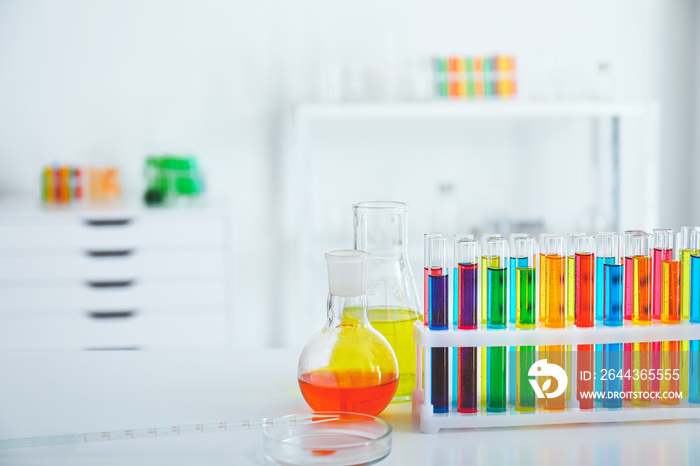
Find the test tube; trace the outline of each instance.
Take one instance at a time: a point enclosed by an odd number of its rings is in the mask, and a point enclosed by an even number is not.
[[[594,288],[594,281],[595,237],[588,235],[575,237],[574,242],[575,270],[574,276],[575,288],[575,326],[585,328],[594,326],[594,303],[595,299]],[[594,401],[589,397],[594,388],[593,379],[595,371],[594,345],[577,345],[577,377],[576,381],[577,391],[577,397],[580,409],[590,409],[594,408]]]
[[[545,320],[545,326],[549,328],[562,328],[566,326],[565,311],[565,267],[564,238],[559,235],[550,235],[545,238],[541,248],[541,255],[543,255],[544,263],[541,267],[545,269],[545,276],[546,280],[544,288],[545,292],[545,305],[547,308],[547,314]]]
[[[50,166],[46,166],[42,171],[43,191],[43,199],[45,203],[49,204],[53,203],[55,191],[53,185],[54,178],[52,169]]]
[[[473,241],[473,235],[469,234],[454,235],[454,254],[453,277],[453,305],[452,309],[453,315],[453,328],[464,328],[459,324],[460,318],[460,305],[462,296],[460,296],[460,281],[463,277],[460,276],[460,260],[462,256],[461,248],[465,247],[463,243],[469,241]],[[452,402],[453,408],[458,409],[458,396],[460,379],[458,375],[460,366],[459,351],[459,347],[454,347],[452,350],[453,355],[452,360],[453,369],[452,386]],[[476,328],[478,306],[477,301],[478,296],[475,287],[474,292],[474,328]],[[473,263],[477,265],[474,269],[474,286],[477,287],[478,255]],[[476,376],[476,367],[475,369],[475,378]]]
[[[575,257],[575,325],[578,327],[594,327],[594,305],[595,301],[594,286],[595,237],[586,235],[576,238],[574,243]]]
[[[459,301],[460,297],[458,293],[459,285],[459,267],[461,255],[460,249],[460,245],[465,242],[470,241],[474,241],[473,234],[459,234],[454,236],[454,253],[453,276],[453,288],[454,292],[453,297],[453,328],[461,328],[459,325]],[[475,309],[478,309],[478,303],[474,301]],[[478,271],[478,267],[474,269]]]
[[[651,246],[652,235],[644,233],[638,233],[631,237],[629,245],[629,251],[626,247],[626,257],[633,257],[632,271],[624,270],[632,275],[633,290],[632,295],[632,322],[634,326],[650,325],[652,321],[651,311],[652,303],[652,269]],[[651,342],[634,342],[632,346],[632,360],[631,364],[632,374],[648,373],[651,368]],[[649,378],[631,377],[631,391],[638,395],[630,401],[633,406],[651,406],[651,400],[641,395],[651,393],[652,385]]]
[[[446,330],[448,326],[448,300],[449,292],[448,288],[447,239],[441,235],[433,235],[426,239],[429,250],[425,267],[431,271],[428,276],[429,308],[429,330]],[[444,347],[437,348],[431,348],[431,383],[433,411],[437,413],[445,413],[449,411],[448,390],[448,348]]]
[[[507,272],[508,242],[504,237],[487,241],[486,248],[489,264],[487,272],[487,329],[506,329],[507,315],[507,283],[506,278]],[[486,406],[488,412],[501,412],[506,410],[506,347],[487,347],[487,393]]]
[[[544,263],[544,257],[543,246],[545,239],[552,235],[549,233],[541,233],[539,237],[540,252],[538,257],[539,281],[538,297],[539,307],[539,313],[538,320],[543,324],[545,323],[547,312],[546,285],[547,281],[546,276],[546,269],[543,267]]]
[[[624,263],[624,269],[623,273],[624,277],[624,320],[631,321],[633,316],[633,295],[634,283],[633,271],[632,238],[637,234],[644,233],[640,230],[626,230],[624,233],[624,248],[625,252]],[[627,373],[628,370],[631,369],[633,349],[633,343],[624,343],[623,348],[624,362],[623,373]],[[631,378],[624,378],[623,383],[623,391],[630,392],[631,388]]]
[[[509,316],[508,320],[511,325],[516,325],[516,272],[519,266],[517,263],[527,259],[517,257],[515,253],[515,241],[518,239],[528,238],[528,234],[522,233],[512,233],[509,237],[509,243],[510,257],[508,267],[508,280],[510,292],[509,297]],[[509,371],[509,404],[515,407],[516,399],[516,367],[512,358],[515,357],[517,349],[513,345],[509,349],[510,358]]]
[[[458,328],[466,330],[477,330],[477,289],[478,261],[478,244],[470,238],[455,236],[455,274],[457,278],[454,288],[458,318]],[[456,355],[457,369],[454,373],[458,382],[457,392],[457,411],[464,413],[473,413],[477,411],[477,387],[476,383],[477,373],[476,347],[459,347]]]
[[[575,322],[575,281],[574,277],[575,273],[575,245],[574,247],[575,238],[586,235],[583,233],[567,233],[567,245],[566,252],[567,256],[566,275],[567,290],[566,311],[567,321],[571,322]]]
[[[691,248],[695,252],[691,254],[690,263],[690,277],[689,318],[691,323],[700,323],[700,230],[690,232],[691,240]],[[700,403],[700,340],[691,340],[689,346],[689,377],[688,390],[689,394],[688,401],[695,404]]]
[[[492,240],[498,239],[502,237],[499,233],[485,233],[480,236],[480,244],[481,258],[479,270],[479,296],[481,316],[480,320],[483,328],[486,328],[487,324],[487,271],[490,263],[498,260],[489,258],[487,252],[487,243]],[[482,406],[486,407],[486,382],[487,352],[486,347],[480,347],[480,357],[481,402]]]
[[[511,294],[516,295],[516,327],[524,329],[534,329],[536,324],[536,290],[535,239],[531,237],[517,238],[513,243],[511,251],[511,257],[517,257],[515,289],[511,288]],[[536,346],[520,346],[515,353],[515,407],[517,411],[534,411],[536,407],[536,398],[528,377],[529,368],[536,362]]]
[[[691,255],[697,251],[692,244],[691,234],[699,228],[695,226],[685,226],[681,228],[680,258],[681,262],[681,320],[689,320],[690,298],[691,262]],[[680,354],[681,358],[680,381],[680,385],[682,389],[687,391],[688,387],[690,346],[690,342],[684,339],[681,343]]]
[[[641,230],[626,230],[624,233],[625,260],[624,258],[624,279],[625,283],[624,290],[624,299],[625,303],[624,310],[624,320],[632,320],[633,316],[633,291],[634,287],[633,282],[633,267],[632,242],[635,235],[642,233],[645,233]]]
[[[486,298],[487,294],[487,275],[488,267],[493,263],[498,264],[498,258],[490,258],[488,255],[488,251],[487,244],[489,241],[502,238],[501,234],[493,233],[485,233],[480,236],[481,255],[480,272],[479,276],[480,280],[480,294],[481,322],[485,327],[487,324],[487,313],[488,315]]]
[[[432,260],[432,244],[435,239],[439,239],[442,235],[438,233],[428,233],[424,235],[424,325],[428,326],[430,322],[430,276],[434,274],[439,276],[444,272],[440,269],[431,267],[430,265]]]
[[[652,272],[652,320],[659,320],[661,316],[661,310],[663,298],[662,273],[662,262],[671,256],[672,251],[669,247],[670,238],[673,234],[672,230],[668,229],[653,229]],[[652,349],[651,354],[653,371],[661,368],[661,361],[662,347],[661,342],[652,342]],[[652,382],[652,390],[657,393],[659,389],[659,380],[655,378]]]
[[[690,293],[689,316],[690,323],[700,323],[700,230],[691,232],[691,247],[696,248],[691,255],[690,280]]]
[[[567,255],[566,262],[566,322],[574,324],[575,318],[575,280],[574,282],[575,266],[574,241],[576,237],[586,235],[583,233],[567,233],[566,254]],[[572,368],[571,361],[571,345],[566,345],[567,371],[567,377],[571,380],[572,374],[568,371]],[[570,396],[570,390],[571,386],[569,383],[566,390],[566,399],[569,400]]]
[[[671,229],[654,229],[653,248],[653,297],[652,316],[655,321],[661,319],[661,312],[663,295],[662,286],[662,262],[670,258],[672,251],[669,247],[673,233]]]
[[[511,292],[510,295],[509,318],[509,322],[512,324],[516,324],[516,298],[514,290],[516,289],[516,272],[520,262],[526,261],[526,258],[520,258],[515,255],[515,240],[527,238],[530,236],[524,233],[513,233],[509,235],[510,244],[509,242],[510,255],[508,271],[509,275],[509,284]]]
[[[596,295],[595,320],[601,322],[604,320],[604,282],[604,265],[612,259],[606,256],[605,238],[614,234],[613,232],[601,232],[596,235],[596,269],[595,273],[596,285]]]
[[[681,272],[680,245],[681,237],[678,232],[664,237],[667,241],[663,244],[664,250],[670,250],[669,258],[662,260],[662,297],[661,320],[662,324],[673,325],[679,324],[681,320]],[[679,392],[680,382],[680,341],[662,341],[661,367],[664,377],[659,381],[660,397],[660,404],[673,405],[680,403],[678,399],[667,395],[673,392]],[[665,377],[668,370],[670,374],[670,380]]]
[[[600,232],[595,237],[596,242],[595,292],[596,296],[595,307],[595,322],[602,322],[604,319],[604,267],[605,263],[611,261],[607,256],[605,238],[614,234],[613,232]],[[597,369],[603,368],[603,356],[604,346],[598,343],[595,347],[595,365]],[[595,378],[595,387],[597,392],[602,394],[603,390],[603,384],[600,376]],[[596,398],[596,403],[601,403],[601,398]]]
[[[549,235],[544,238],[540,247],[542,261],[540,265],[545,271],[544,276],[546,280],[543,290],[545,296],[542,302],[542,295],[540,300],[546,307],[545,327],[550,328],[561,328],[566,326],[565,311],[565,250],[564,237],[557,235]],[[549,364],[556,364],[566,371],[566,354],[564,345],[545,346],[546,358]],[[566,398],[564,394],[555,398],[545,398],[544,409],[564,409]]]
[[[624,250],[623,243],[624,239],[622,235],[615,234],[604,237],[606,260],[604,266],[604,326],[621,327],[623,323],[623,302],[624,298],[623,279],[623,264]],[[618,377],[623,367],[623,344],[616,343],[614,344],[606,344],[604,348],[604,367],[606,371],[606,376],[603,386],[605,394],[603,401],[603,407],[610,408],[618,408],[622,406],[622,396],[623,384],[622,377]]]
[[[693,239],[691,237],[692,232],[699,230],[699,227],[692,226],[683,226],[681,229],[681,261],[682,265],[681,282],[681,313],[682,319],[689,319],[690,299],[691,260],[691,254],[698,254],[698,251],[692,243]]]

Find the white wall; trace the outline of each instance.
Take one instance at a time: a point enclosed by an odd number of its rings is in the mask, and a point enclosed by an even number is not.
[[[661,143],[666,162],[661,172],[663,223],[671,227],[700,222],[700,207],[691,220],[688,199],[693,187],[689,169],[691,144],[692,74],[697,47],[697,9],[693,0],[639,0],[457,2],[360,1],[339,3],[319,0],[238,2],[224,1],[36,1],[6,0],[0,3],[0,195],[21,193],[37,196],[39,166],[54,160],[71,162],[110,161],[122,165],[128,188],[138,193],[143,156],[152,152],[195,152],[208,170],[210,188],[232,204],[235,248],[235,340],[240,344],[279,344],[279,334],[267,332],[290,306],[278,295],[264,291],[275,286],[279,247],[280,167],[286,111],[293,102],[318,98],[319,64],[337,62],[365,74],[364,95],[369,98],[403,98],[411,93],[404,73],[416,60],[437,54],[510,52],[518,56],[520,94],[524,98],[589,98],[598,86],[595,71],[598,61],[611,62],[615,80],[614,98],[621,100],[660,100],[662,107]],[[335,156],[346,161],[348,171],[383,156],[411,162],[405,171],[379,172],[389,178],[368,191],[354,191],[351,183],[326,201],[332,230],[348,240],[350,224],[350,203],[365,197],[404,197],[398,182],[412,187],[413,219],[428,219],[439,181],[455,181],[433,166],[428,177],[415,168],[429,155],[439,153],[447,160],[459,160],[464,151],[484,157],[475,163],[482,174],[486,157],[505,160],[505,182],[514,182],[515,168],[507,165],[507,157],[524,154],[518,164],[536,185],[538,171],[527,162],[534,153],[562,168],[558,155],[587,157],[590,125],[550,122],[532,129],[511,125],[497,128],[432,125],[381,128],[360,124],[334,128],[314,147],[330,157],[314,173],[319,193],[338,186],[324,182]],[[574,218],[566,220],[545,213],[558,229],[579,228]],[[467,185],[459,184],[457,192],[464,197]],[[494,210],[498,211],[507,200],[499,199]],[[533,193],[532,210],[540,208]],[[622,136],[635,141],[635,133]]]

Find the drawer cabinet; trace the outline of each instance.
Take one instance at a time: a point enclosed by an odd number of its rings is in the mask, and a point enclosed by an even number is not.
[[[224,209],[157,209],[127,208],[106,210],[92,209],[46,211],[38,207],[17,209],[0,203],[0,349],[88,349],[213,347],[223,345],[225,340],[225,318],[228,307],[227,290],[227,221]]]

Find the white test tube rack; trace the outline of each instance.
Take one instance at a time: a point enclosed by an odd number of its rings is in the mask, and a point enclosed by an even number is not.
[[[431,401],[431,366],[429,351],[425,352],[427,356],[423,361],[423,349],[438,347],[501,347],[564,345],[581,345],[692,340],[700,340],[700,324],[684,323],[676,325],[665,325],[655,322],[651,325],[635,326],[628,322],[620,327],[606,327],[600,324],[590,328],[571,327],[558,329],[541,328],[531,329],[487,329],[465,330],[451,328],[447,330],[431,330],[421,322],[415,322],[414,327],[414,337],[416,344],[416,386],[413,392],[413,415],[419,417],[421,431],[425,433],[436,433],[443,428],[475,428],[606,422],[645,421],[700,418],[700,404],[688,403],[686,392],[677,405],[661,405],[657,402],[647,407],[637,407],[624,403],[622,408],[605,408],[597,406],[592,409],[578,409],[574,386],[570,388],[572,395],[565,410],[553,410],[539,409],[529,412],[520,412],[509,406],[505,412],[486,412],[480,405],[477,396],[478,413],[460,413],[452,408],[452,392],[448,398],[449,413],[434,413]],[[450,358],[448,387],[452,388],[452,364]],[[571,373],[576,373],[574,365]]]

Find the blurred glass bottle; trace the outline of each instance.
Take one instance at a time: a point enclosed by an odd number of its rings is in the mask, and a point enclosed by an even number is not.
[[[407,214],[408,204],[398,202],[362,202],[354,205],[354,249],[370,252],[368,276],[368,313],[371,324],[389,341],[397,357],[399,366],[399,382],[394,401],[410,400],[415,383],[415,346],[413,338],[413,323],[422,318],[414,276],[410,264],[408,250]]]

